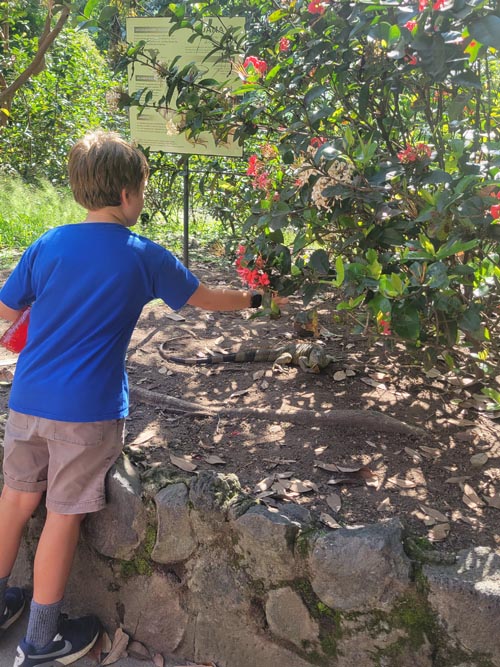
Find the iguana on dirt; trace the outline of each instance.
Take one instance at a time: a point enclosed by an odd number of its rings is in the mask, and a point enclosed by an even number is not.
[[[258,348],[243,350],[234,353],[212,354],[198,358],[183,358],[168,354],[165,349],[163,343],[160,347],[160,354],[164,359],[178,363],[188,365],[214,364],[230,362],[240,363],[253,362],[273,362],[273,366],[283,364],[296,365],[306,372],[313,373],[318,373],[329,365],[335,358],[328,354],[322,346],[316,343],[290,343],[276,348],[262,349]]]

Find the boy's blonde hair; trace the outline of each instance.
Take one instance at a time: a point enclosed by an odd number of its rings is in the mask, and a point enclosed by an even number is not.
[[[121,202],[121,193],[124,188],[133,193],[138,193],[143,183],[147,180],[149,173],[149,168],[144,154],[129,144],[116,133],[97,130],[86,135],[76,143],[70,151],[68,167],[70,184],[75,200],[89,211],[96,210],[109,206],[119,206]]]

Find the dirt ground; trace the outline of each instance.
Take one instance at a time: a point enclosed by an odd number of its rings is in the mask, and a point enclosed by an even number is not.
[[[171,312],[161,301],[149,304],[144,310],[129,347],[128,366],[130,385],[205,406],[220,407],[253,407],[268,410],[269,420],[247,417],[203,416],[174,412],[133,399],[127,424],[126,451],[146,480],[150,471],[164,468],[190,475],[208,469],[237,475],[244,491],[271,505],[279,500],[305,506],[324,525],[356,526],[398,516],[415,535],[428,537],[440,550],[453,552],[476,544],[500,548],[500,422],[477,409],[479,388],[469,380],[462,384],[447,376],[444,364],[427,375],[387,336],[375,342],[364,336],[354,336],[332,319],[333,304],[321,305],[318,310],[322,333],[319,341],[336,360],[320,374],[307,373],[297,367],[273,367],[272,362],[186,366],[163,359],[158,350],[161,343],[170,354],[189,358],[209,352],[232,351],[243,348],[280,346],[295,339],[293,317],[302,310],[301,299],[292,299],[279,320],[250,319],[251,311],[232,313],[208,313],[187,306],[178,313],[182,321],[170,320]],[[340,409],[378,412],[422,429],[416,433],[385,432],[381,419],[368,426],[358,412],[347,425],[327,424],[312,415]],[[233,269],[214,268],[194,262],[191,269],[210,285],[240,286]],[[291,415],[297,408],[310,411],[311,419],[304,424],[272,420],[277,410]],[[0,387],[0,412],[7,412],[10,365],[0,366],[4,382]],[[2,350],[0,364],[6,364],[13,356]]]

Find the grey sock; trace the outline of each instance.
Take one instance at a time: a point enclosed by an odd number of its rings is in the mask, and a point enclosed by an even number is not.
[[[8,576],[4,578],[0,578],[0,616],[2,615],[5,609],[5,592],[7,588],[7,585],[9,577]]]
[[[28,625],[26,636],[26,641],[38,649],[42,648],[52,641],[57,632],[57,627],[63,601],[61,601],[48,605],[41,605],[32,600]]]

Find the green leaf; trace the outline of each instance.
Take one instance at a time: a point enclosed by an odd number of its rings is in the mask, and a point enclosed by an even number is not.
[[[472,304],[463,314],[458,323],[461,330],[466,331],[472,334],[478,334],[481,329],[481,312],[479,306],[476,304]]]
[[[99,17],[99,21],[100,23],[104,23],[112,18],[118,14],[118,10],[117,7],[108,5],[103,8],[101,12]]]
[[[345,273],[343,261],[341,257],[337,256],[335,264],[336,270],[336,278],[332,282],[335,287],[340,287],[343,282],[345,277]]]
[[[99,3],[99,0],[88,0],[83,11],[83,14],[86,19],[90,18],[94,10]]]
[[[310,257],[308,265],[316,272],[320,274],[328,274],[330,268],[328,255],[325,250],[320,249],[314,251]]]
[[[325,92],[329,89],[323,85],[319,85],[321,86],[316,86],[307,92],[305,96],[305,104],[308,106],[316,99],[323,96]]]
[[[270,14],[268,17],[268,21],[271,23],[277,22],[278,21],[282,18],[286,17],[288,15],[288,11],[284,9],[278,9]]]
[[[500,17],[493,15],[488,15],[490,16],[483,17],[469,25],[469,33],[471,37],[487,47],[491,47],[500,50]]]
[[[406,303],[403,307],[392,310],[391,325],[394,331],[403,338],[411,340],[418,340],[420,333],[420,325],[419,314],[416,308]]]
[[[436,254],[436,258],[440,260],[451,256],[456,254],[460,252],[464,252],[471,249],[475,247],[479,244],[479,239],[474,239],[466,242],[458,240],[454,241],[450,241],[444,245],[438,250]]]

